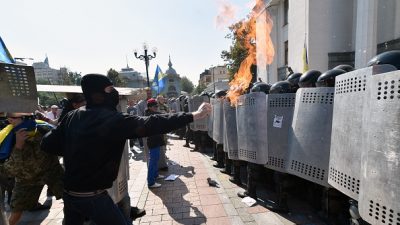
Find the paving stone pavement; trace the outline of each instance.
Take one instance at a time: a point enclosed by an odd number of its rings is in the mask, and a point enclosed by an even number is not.
[[[181,140],[169,139],[167,154],[169,163],[169,170],[163,175],[175,174],[180,176],[174,181],[159,180],[163,187],[149,190],[146,183],[147,167],[142,153],[134,154],[130,162],[130,179],[128,183],[128,190],[131,201],[131,205],[146,209],[146,216],[136,220],[133,224],[149,225],[196,224],[219,225],[251,225],[255,224],[270,225],[310,224],[315,225],[324,223],[306,213],[277,214],[260,205],[249,207],[243,203],[236,193],[244,189],[228,181],[229,177],[212,166],[214,162],[206,154],[189,151],[193,149],[182,147],[185,142]],[[38,212],[25,212],[19,225],[51,225],[62,224],[63,212],[63,201],[52,198],[52,209]],[[207,177],[219,182],[219,187],[210,187],[207,182]],[[49,201],[44,189],[39,202]]]

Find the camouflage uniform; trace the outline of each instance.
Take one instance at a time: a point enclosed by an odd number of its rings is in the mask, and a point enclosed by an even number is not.
[[[64,173],[63,169],[60,164],[57,157],[44,152],[40,150],[40,143],[43,136],[37,131],[34,135],[26,140],[23,149],[18,149],[14,148],[9,158],[2,166],[5,173],[10,176],[15,177],[15,185],[11,201],[11,207],[12,211],[21,211],[33,209],[37,205],[42,189],[45,184],[49,187],[57,199],[61,198],[63,193],[63,184],[62,177]]]

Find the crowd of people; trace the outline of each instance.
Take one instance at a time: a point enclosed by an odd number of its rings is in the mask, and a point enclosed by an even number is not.
[[[63,198],[64,204],[64,225],[78,225],[89,219],[98,225],[105,224],[131,224],[131,218],[127,218],[113,201],[106,190],[112,187],[112,183],[117,177],[122,154],[126,140],[139,140],[141,146],[148,150],[148,184],[150,188],[161,187],[155,180],[162,177],[158,175],[158,168],[163,169],[168,168],[165,159],[166,139],[164,134],[184,127],[195,120],[201,119],[210,114],[211,106],[207,103],[202,104],[197,111],[190,113],[170,113],[162,95],[155,99],[148,99],[144,115],[137,111],[144,111],[135,106],[134,102],[129,102],[126,113],[122,113],[117,110],[119,102],[119,94],[110,80],[106,76],[98,74],[88,74],[83,77],[81,83],[83,94],[70,94],[64,102],[62,111],[56,106],[52,106],[48,112],[38,110],[34,113],[26,113],[8,112],[3,115],[2,127],[0,134],[1,153],[0,174],[5,177],[15,179],[15,184],[13,189],[10,203],[11,213],[9,220],[10,225],[14,225],[18,223],[25,210],[49,208],[38,205],[38,200],[44,186],[57,198]],[[59,164],[62,157],[63,165]]]

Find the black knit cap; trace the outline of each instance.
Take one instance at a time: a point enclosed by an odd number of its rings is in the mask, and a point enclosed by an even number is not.
[[[87,100],[91,99],[91,94],[96,93],[105,93],[104,90],[107,87],[113,85],[113,84],[110,79],[106,76],[101,74],[88,74],[84,76],[83,75],[81,82],[81,87],[84,95]]]

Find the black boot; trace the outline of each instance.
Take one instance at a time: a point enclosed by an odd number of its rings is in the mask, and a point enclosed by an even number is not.
[[[131,207],[130,213],[130,217],[133,221],[134,220],[143,216],[146,215],[146,211],[144,209],[140,209],[137,207]]]

